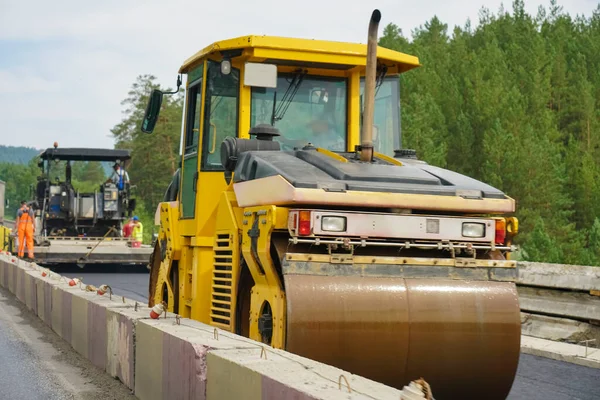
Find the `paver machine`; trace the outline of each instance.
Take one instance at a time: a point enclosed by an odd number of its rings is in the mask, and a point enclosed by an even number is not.
[[[141,265],[148,263],[153,250],[151,246],[131,247],[129,238],[122,237],[122,226],[135,210],[135,200],[131,193],[131,185],[121,180],[114,182],[108,178],[99,184],[93,191],[81,191],[74,183],[72,177],[72,163],[77,161],[91,163],[104,163],[111,166],[117,162],[124,168],[131,157],[129,150],[86,148],[61,148],[55,143],[54,147],[45,149],[40,155],[39,165],[41,172],[36,185],[32,202],[36,217],[36,226],[34,256],[36,262],[47,265],[77,264],[81,267],[87,264],[118,264]]]
[[[178,72],[187,75],[185,117],[182,138],[182,165],[157,212],[160,229],[150,264],[149,305],[164,304],[169,311],[398,388],[421,376],[429,383],[437,399],[456,398],[499,399],[507,397],[515,375],[520,351],[520,310],[515,286],[516,264],[510,257],[518,228],[514,200],[498,189],[458,173],[419,161],[416,152],[401,146],[400,113],[400,76],[421,65],[416,57],[377,46],[378,10],[371,15],[367,45],[265,36],[246,36],[213,43],[186,60]],[[164,92],[152,91],[141,130],[150,134],[158,116]]]

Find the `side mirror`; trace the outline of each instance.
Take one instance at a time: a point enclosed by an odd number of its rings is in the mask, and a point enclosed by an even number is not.
[[[158,119],[158,117],[162,103],[163,95],[162,91],[157,89],[153,89],[150,96],[146,109],[143,121],[141,127],[142,132],[147,133],[152,133],[153,130]]]

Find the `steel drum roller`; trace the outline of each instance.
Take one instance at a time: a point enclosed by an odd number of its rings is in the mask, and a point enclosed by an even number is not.
[[[520,349],[520,313],[516,288],[511,282],[467,281],[440,279],[407,279],[395,277],[380,277],[301,275],[284,275],[287,301],[287,335],[286,350],[348,371],[399,389],[412,380],[422,377],[430,383],[437,400],[452,398],[505,399],[510,391],[517,368]]]

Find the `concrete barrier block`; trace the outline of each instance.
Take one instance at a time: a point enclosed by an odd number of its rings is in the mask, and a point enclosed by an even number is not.
[[[8,273],[7,274],[7,284],[6,288],[13,294],[17,293],[16,292],[16,272],[17,268],[13,262],[9,261],[7,264]]]
[[[163,337],[164,333],[153,324],[145,323],[145,321],[139,321],[137,325],[136,335],[135,356],[135,382],[134,391],[137,397],[141,400],[163,400],[163,381],[162,377],[163,349]]]
[[[65,294],[70,294],[71,300],[71,338],[70,342],[74,350],[76,351],[84,357],[89,359],[89,348],[90,344],[89,339],[89,302],[87,296],[84,296],[85,291],[80,294],[62,289]],[[63,308],[63,315],[68,312]]]
[[[163,365],[162,369],[163,383],[163,391],[173,398],[184,399],[204,399],[206,388],[206,363],[205,358],[209,347],[192,343],[176,336],[165,334],[163,337]]]
[[[211,351],[207,357],[208,384],[207,391],[207,400],[212,400],[230,398],[272,400],[287,398],[298,399],[321,399],[325,400],[374,398],[381,399],[400,399],[401,391],[328,365],[322,364],[290,353],[267,347],[264,354],[260,346],[250,349],[220,350]],[[244,386],[252,388],[251,392],[243,390]],[[341,378],[342,390],[338,387]]]
[[[49,288],[52,294],[52,298],[51,302],[52,306],[52,329],[61,337],[66,341],[71,344],[72,332],[72,300],[73,294],[69,291],[61,290],[57,284],[50,284]]]
[[[600,343],[600,326],[580,321],[563,318],[532,314],[521,312],[521,331],[522,335],[555,341],[572,342],[578,342],[591,339],[595,339],[596,343]]]
[[[110,376],[117,378],[131,390],[135,388],[134,374],[135,358],[135,348],[137,323],[140,319],[149,318],[150,308],[141,306],[138,306],[137,311],[133,308],[107,308],[107,360],[106,371]]]
[[[42,279],[36,278],[37,303],[37,312],[38,317],[50,327],[52,327],[52,285],[48,282]]]
[[[52,286],[52,299],[53,329],[66,341],[71,344],[74,350],[84,357],[89,359],[89,326],[88,322],[89,312],[89,303],[88,299],[94,295],[93,292],[86,292],[78,287],[70,287],[66,284],[60,283],[54,283]],[[106,329],[104,325],[103,330]]]
[[[25,270],[21,267],[17,267],[16,270],[16,280],[17,278],[16,287],[16,296],[19,301],[25,304],[26,303],[25,292]]]
[[[141,399],[160,399],[163,393],[178,399],[203,399],[206,388],[206,354],[213,349],[235,349],[256,347],[256,342],[221,330],[217,330],[213,327],[191,320],[181,320],[181,325],[176,325],[176,320],[171,313],[168,318],[159,320],[145,319],[138,321],[136,337],[135,394]],[[147,382],[152,382],[153,388],[149,390]]]
[[[117,296],[110,296],[109,294],[99,295],[95,292],[85,292],[87,293],[77,295],[86,299],[87,303],[87,341],[88,345],[87,356],[92,363],[99,368],[106,370],[109,357],[107,343],[110,328],[108,322],[108,309],[133,308],[134,306],[132,300],[126,301],[123,297]]]
[[[5,287],[5,274],[4,272],[6,268],[5,265],[6,262],[3,255],[0,255],[0,286]]]
[[[206,397],[207,400],[228,399],[262,399],[262,376],[257,372],[240,364],[236,357],[230,358],[227,355],[240,354],[238,351],[234,353],[217,351],[209,354],[207,357],[207,377],[208,381]],[[260,350],[257,348],[249,351],[254,353],[254,357],[260,357]],[[225,358],[221,354],[226,354]]]
[[[587,293],[554,290],[550,289],[542,289],[522,286],[518,288],[519,301],[521,310],[551,315],[562,316],[584,320],[593,320],[600,321],[600,297],[591,295]]]
[[[26,306],[31,310],[37,314],[37,286],[36,284],[37,280],[33,275],[32,271],[27,270],[24,275],[25,281],[25,292]]]
[[[40,270],[36,268],[35,264],[29,264],[33,267],[27,270],[27,274],[30,276],[32,281],[31,296],[35,296],[35,307],[32,309],[41,320],[51,328],[52,328],[52,288],[54,287],[55,281],[48,276],[46,277],[42,277]]]
[[[600,290],[600,268],[591,266],[572,265],[564,264],[555,264],[532,262],[525,262],[519,261],[517,265],[518,267],[518,284],[556,288],[582,290]]]
[[[7,255],[2,255],[0,259],[0,285],[5,288],[9,290],[9,275],[10,267],[9,262],[10,264],[10,259]]]

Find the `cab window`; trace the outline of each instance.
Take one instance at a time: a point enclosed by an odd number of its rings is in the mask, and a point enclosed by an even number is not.
[[[383,80],[380,85],[376,86],[375,93],[374,115],[373,122],[373,139],[374,151],[390,156],[394,156],[394,150],[400,148],[400,113],[399,90],[399,76],[391,76]],[[364,78],[361,78],[360,94],[361,104],[361,110],[364,110]],[[361,114],[360,127],[362,133],[362,112]]]
[[[302,147],[310,143],[315,146],[325,148],[332,151],[345,151],[347,140],[347,79],[341,78],[308,76],[297,73],[279,75],[276,89],[253,87],[251,97],[251,127],[260,124],[272,124],[279,129],[281,136],[274,139],[280,142],[282,150],[291,150]]]
[[[189,86],[188,103],[187,125],[186,123],[187,131],[185,137],[185,144],[184,153],[187,154],[197,152],[199,132],[200,115],[202,90],[202,84],[201,79]]]
[[[220,63],[208,60],[208,64],[205,103],[202,152],[202,170],[209,171],[222,171],[220,148],[221,144],[226,137],[238,137],[239,69],[232,67],[230,73],[226,75],[221,74]]]

